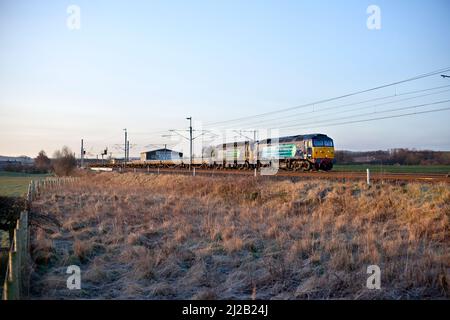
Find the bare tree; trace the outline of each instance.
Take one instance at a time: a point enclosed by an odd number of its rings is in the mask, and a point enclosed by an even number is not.
[[[44,150],[41,150],[38,155],[35,159],[35,167],[38,171],[43,172],[48,172],[51,168],[51,161],[47,156]]]
[[[67,176],[71,174],[74,170],[76,166],[76,161],[75,157],[70,149],[66,146],[65,146],[60,150],[58,150],[54,152],[52,164],[53,162],[53,169],[55,173],[59,176]]]

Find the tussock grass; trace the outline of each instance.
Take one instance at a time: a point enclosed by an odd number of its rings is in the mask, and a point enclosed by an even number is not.
[[[359,182],[306,181],[302,182],[274,181],[250,177],[193,177],[169,175],[119,174],[104,173],[85,177],[76,183],[47,193],[34,203],[35,212],[53,219],[41,219],[33,230],[32,252],[35,265],[32,281],[32,298],[198,299],[328,299],[332,298],[363,299],[404,299],[449,298],[450,238],[450,187],[445,184],[374,185],[370,188]],[[65,268],[70,264],[79,264],[82,270],[82,291],[69,291],[65,286]],[[373,264],[380,265],[382,290],[367,290],[366,285],[366,267]],[[60,224],[59,230],[50,225],[55,218]]]

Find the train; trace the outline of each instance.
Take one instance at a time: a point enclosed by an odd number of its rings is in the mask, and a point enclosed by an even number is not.
[[[249,169],[272,166],[276,163],[278,168],[294,171],[304,171],[319,170],[328,171],[332,169],[334,158],[334,144],[333,139],[324,134],[310,134],[308,135],[299,135],[282,137],[274,139],[266,139],[255,142],[248,141],[228,143],[206,148],[203,153],[204,162],[207,167]]]
[[[258,141],[245,141],[226,143],[213,146],[208,146],[203,148],[201,156],[194,158],[191,165],[197,168],[208,169],[252,169],[264,167],[270,167],[276,165],[278,169],[293,171],[327,171],[332,170],[334,161],[334,140],[325,134],[308,134],[306,135],[297,135],[275,138],[270,138]],[[172,168],[188,168],[190,165],[190,160],[182,157],[176,157],[169,159],[164,159],[129,162],[123,165],[133,168],[159,167]],[[119,166],[120,164],[109,164],[108,166]]]

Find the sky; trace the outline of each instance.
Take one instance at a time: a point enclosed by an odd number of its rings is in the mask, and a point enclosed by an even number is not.
[[[401,147],[450,151],[450,110],[380,120],[334,125],[338,122],[450,107],[450,88],[432,89],[450,85],[450,79],[436,75],[349,98],[275,114],[275,119],[256,116],[262,113],[293,107],[406,79],[433,71],[450,67],[450,0],[349,1],[194,1],[86,1],[78,0],[64,1],[0,0],[0,155],[26,155],[34,157],[42,148],[50,155],[65,144],[78,154],[82,137],[89,155],[96,156],[106,147],[116,156],[120,156],[126,127],[132,145],[131,156],[138,156],[140,152],[168,142],[171,147],[177,141],[166,136],[172,128],[185,135],[189,123],[185,118],[192,116],[196,136],[204,129],[217,129],[210,123],[255,115],[246,124],[231,122],[228,129],[249,131],[256,128],[255,121],[264,120],[262,129],[282,127],[289,120],[291,127],[274,131],[281,135],[321,132],[333,137],[337,150],[374,150]],[[401,95],[380,102],[392,102],[385,105],[359,104],[374,115],[358,116],[362,112],[346,105],[393,95]],[[369,29],[367,7],[375,4],[380,10],[380,29]],[[73,29],[73,13],[66,11],[71,4],[80,8],[80,29]],[[405,101],[398,101],[403,93],[433,89],[417,95],[432,94]],[[397,109],[436,102],[440,104],[381,114],[387,108]],[[175,147],[187,153],[187,139],[180,138],[185,142]]]

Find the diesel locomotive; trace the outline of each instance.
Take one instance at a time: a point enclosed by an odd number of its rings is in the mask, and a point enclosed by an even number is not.
[[[247,169],[264,166],[272,166],[276,160],[280,169],[296,171],[302,171],[319,170],[328,171],[332,169],[334,156],[334,144],[332,139],[326,135],[322,134],[310,134],[308,135],[299,135],[282,137],[275,139],[266,139],[255,142],[247,141],[228,143],[205,148],[202,155],[202,163],[203,167],[218,168],[230,168]]]

